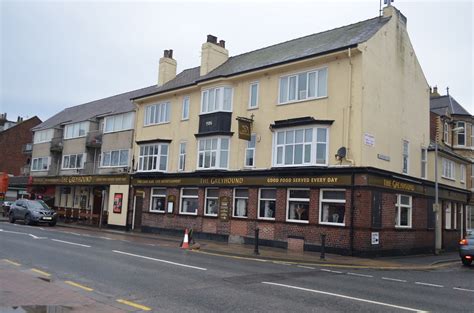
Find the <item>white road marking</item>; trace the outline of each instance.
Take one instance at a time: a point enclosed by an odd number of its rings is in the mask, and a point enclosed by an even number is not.
[[[0,232],[10,233],[17,234],[22,234],[26,235],[26,233],[13,231],[9,231],[1,229],[0,228]]]
[[[51,239],[52,241],[59,242],[67,244],[79,246],[84,247],[90,248],[92,246],[77,243],[66,241],[55,239]]]
[[[70,234],[78,236],[83,236],[81,234],[73,232],[67,232],[69,231],[65,232],[61,232],[64,233]]]
[[[47,237],[39,237],[32,234],[27,234],[30,236],[34,238],[35,239],[47,239]]]
[[[406,280],[391,278],[386,277],[382,277],[383,280],[393,281],[397,282],[401,282],[405,283],[407,282]]]
[[[453,287],[454,290],[465,291],[470,292],[474,292],[474,290],[461,288],[455,287]]]
[[[170,264],[178,266],[190,268],[200,270],[206,271],[208,269],[204,268],[198,267],[174,262],[150,257],[134,254],[121,251],[117,250],[112,250],[113,252],[125,255],[141,258],[154,261],[159,262]]]
[[[314,267],[304,266],[298,265],[297,267],[308,269],[316,269]]]
[[[425,312],[427,311],[407,307],[390,304],[371,300],[353,297],[345,295],[328,292],[318,290],[310,289],[294,286],[270,282],[263,282],[261,283],[271,285],[283,287],[310,292],[321,294],[338,297],[347,299],[352,300],[384,306],[400,309],[415,312]]]
[[[279,261],[274,261],[271,263],[284,265],[288,266],[292,265],[291,263]]]
[[[420,285],[428,286],[433,287],[442,288],[445,286],[441,285],[433,284],[429,283],[419,282],[415,282],[415,284]]]
[[[371,275],[362,274],[349,272],[347,274],[349,275],[362,277],[373,278],[373,276]]]
[[[343,274],[342,273],[341,271],[337,271],[325,269],[321,269],[321,271],[333,273],[339,274]]]
[[[114,240],[112,238],[106,237],[100,237],[98,238],[109,240]]]

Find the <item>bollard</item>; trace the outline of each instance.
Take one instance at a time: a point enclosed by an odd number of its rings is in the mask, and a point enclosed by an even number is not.
[[[324,260],[325,258],[325,250],[326,238],[326,234],[321,234],[321,252],[320,259]]]
[[[255,230],[255,240],[254,253],[255,255],[259,255],[259,229],[258,226]]]

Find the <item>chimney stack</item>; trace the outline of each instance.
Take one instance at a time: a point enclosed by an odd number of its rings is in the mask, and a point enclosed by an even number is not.
[[[430,94],[430,98],[440,97],[440,94],[438,92],[438,87],[436,86],[434,86],[432,91],[430,90],[431,91]]]
[[[159,62],[159,66],[158,81],[157,86],[161,86],[168,82],[176,77],[177,69],[177,64],[176,60],[173,59],[173,51],[174,50],[170,49],[168,50],[164,50],[164,53],[162,58],[160,58]]]
[[[229,56],[229,52],[225,47],[225,41],[221,39],[218,43],[218,37],[211,35],[207,35],[207,41],[202,45],[201,60],[200,75],[203,76],[207,74],[225,62],[226,62]]]

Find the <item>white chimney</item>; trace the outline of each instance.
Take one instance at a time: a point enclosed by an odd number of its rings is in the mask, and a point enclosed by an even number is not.
[[[173,59],[173,50],[169,49],[171,50],[164,50],[164,54],[162,58],[160,58],[159,63],[158,84],[156,85],[161,86],[168,82],[176,77],[177,69],[177,64],[176,60]]]
[[[202,76],[207,74],[225,62],[229,58],[229,53],[227,49],[225,49],[225,40],[220,40],[218,44],[217,37],[208,34],[207,38],[207,42],[202,45],[201,60],[200,75]]]

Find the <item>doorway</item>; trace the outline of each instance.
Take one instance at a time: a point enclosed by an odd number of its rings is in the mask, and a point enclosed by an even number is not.
[[[132,223],[132,230],[139,230],[141,227],[142,214],[143,202],[143,196],[141,195],[135,195],[134,198],[133,206]]]

